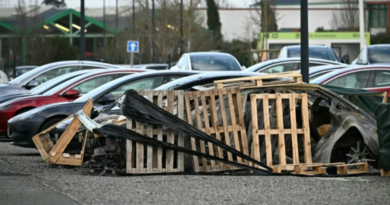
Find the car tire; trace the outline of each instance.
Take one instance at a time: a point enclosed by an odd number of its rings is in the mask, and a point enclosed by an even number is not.
[[[40,131],[41,132],[54,125],[59,122],[63,120],[65,118],[55,118],[51,119],[49,121],[45,122]],[[56,130],[54,129],[49,132],[51,140],[54,142],[55,142],[55,138]]]

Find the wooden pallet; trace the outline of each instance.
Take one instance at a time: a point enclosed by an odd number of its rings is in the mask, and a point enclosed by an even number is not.
[[[298,135],[303,135],[303,146],[304,154],[303,159],[306,164],[312,164],[311,146],[310,137],[309,122],[308,103],[307,94],[297,94],[295,93],[283,94],[278,93],[278,94],[250,94],[251,101],[252,127],[253,142],[252,147],[253,150],[252,155],[253,158],[259,161],[261,160],[260,151],[260,136],[264,136],[266,151],[266,162],[267,166],[272,167],[276,165],[273,161],[274,152],[272,151],[271,135],[277,135],[278,139],[277,151],[279,158],[279,162],[277,165],[284,170],[294,170],[296,165],[301,164],[300,159],[298,143]],[[283,117],[283,109],[282,100],[289,100],[290,111],[289,116],[290,114],[291,128],[285,128]],[[287,164],[286,155],[285,135],[287,134],[291,135],[292,156],[293,162],[292,164]],[[270,120],[270,100],[275,100],[276,118],[277,122],[276,129],[271,129]],[[258,116],[257,110],[259,101],[262,101],[263,106],[262,107],[264,120],[263,129],[259,129]],[[302,128],[298,129],[297,126],[296,105],[301,104]]]
[[[200,130],[211,136],[236,149],[244,154],[248,155],[248,148],[247,141],[240,90],[239,88],[231,88],[229,89],[217,89],[194,92],[186,92],[185,99],[187,118],[188,123],[195,126]],[[191,147],[194,151],[198,151],[229,160],[249,165],[249,163],[235,156],[221,148],[216,146],[211,143],[206,144],[204,141],[191,137]],[[226,164],[205,159],[203,159],[193,156],[194,172],[210,172],[237,169]],[[231,141],[230,135],[233,136]],[[217,99],[225,99],[220,101]],[[228,135],[230,137],[224,137]]]
[[[381,169],[381,176],[384,177],[390,177],[390,171],[386,171],[383,169]]]
[[[147,146],[141,143],[132,142],[131,140],[127,140],[126,149],[126,172],[129,173],[145,174],[150,173],[163,173],[180,172],[184,171],[184,157],[183,153]],[[184,91],[157,91],[139,90],[138,93],[143,96],[147,96],[148,100],[169,112],[184,120]],[[166,142],[180,146],[184,146],[184,140],[182,135],[173,130],[169,130],[165,129],[161,126],[154,126],[141,123],[131,119],[127,119],[127,128],[144,135]]]
[[[77,132],[81,125],[81,121],[74,115],[72,115],[67,118],[61,121],[38,134],[32,138],[44,161],[54,164],[70,165],[75,166],[81,166],[83,162],[84,154],[87,140],[88,130],[85,133],[83,146],[80,154],[74,155],[69,154],[64,152],[66,148]],[[74,117],[72,121],[68,126],[66,130],[58,140],[54,146],[50,138],[49,132],[53,129],[60,123],[71,118]],[[90,115],[92,109],[93,103],[92,99],[89,99],[82,111],[88,116]]]
[[[219,89],[223,88],[225,83],[235,83],[248,81],[252,81],[254,83],[248,85],[240,86],[241,89],[247,88],[262,87],[264,84],[263,80],[275,79],[288,78],[292,78],[294,84],[301,84],[302,82],[302,78],[301,74],[296,71],[291,71],[293,72],[286,72],[274,74],[268,74],[255,76],[238,78],[222,80],[214,81],[215,88]]]
[[[299,165],[295,166],[294,173],[297,174],[329,174],[328,171],[328,167],[335,167],[337,170],[337,174],[355,174],[368,173],[368,164],[366,163],[362,163],[346,164],[342,162],[338,163],[321,164],[303,165]],[[358,167],[357,169],[355,168]]]

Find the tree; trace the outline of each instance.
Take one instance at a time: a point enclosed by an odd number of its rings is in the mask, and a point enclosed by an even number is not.
[[[53,6],[57,8],[61,8],[66,7],[66,5],[65,0],[43,0],[42,3],[42,5],[49,5]]]
[[[218,8],[214,0],[206,0],[207,6],[207,22],[208,28],[214,32],[214,38],[216,45],[217,50],[220,46],[220,42],[222,41],[221,27],[222,25],[220,21],[219,13]]]
[[[359,26],[359,11],[358,0],[341,0],[341,9],[339,10],[334,11],[332,15],[332,26],[335,30],[350,31],[354,31],[358,30]]]

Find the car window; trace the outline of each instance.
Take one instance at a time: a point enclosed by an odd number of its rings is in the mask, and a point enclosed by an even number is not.
[[[357,72],[349,74],[348,74],[338,77],[335,79],[325,84],[330,85],[337,86],[347,88],[366,88],[367,86],[367,82],[369,77],[370,71],[360,71],[362,72]]]
[[[94,66],[82,66],[82,68],[80,69],[84,70],[97,69],[105,69],[105,68]]]
[[[309,77],[309,81],[311,81],[319,77],[332,71],[334,70],[327,70],[329,71],[325,71],[317,73],[314,74]]]
[[[329,48],[323,47],[309,47],[309,57],[311,58],[315,58],[328,60],[333,61],[338,61],[338,59],[333,50]],[[300,57],[301,53],[301,49],[300,47],[297,47],[293,48],[289,48],[287,52],[287,55],[289,58],[294,57]]]
[[[390,71],[376,71],[375,80],[374,86],[377,87],[385,87],[390,86]]]
[[[322,66],[325,64],[313,63],[309,63],[309,67]]]
[[[184,76],[169,76],[171,82],[172,81],[179,79],[183,77],[186,77]]]
[[[177,64],[176,65],[178,68],[183,69],[184,69],[184,64],[185,58],[183,55],[179,60]]]
[[[106,83],[119,77],[121,76],[117,74],[112,74],[110,75],[106,75],[98,77],[93,78],[85,81],[71,88],[77,90],[81,93],[79,94],[85,94],[98,87]]]
[[[50,70],[43,73],[33,79],[34,80],[40,85],[41,84],[47,82],[47,81],[59,76],[76,71],[79,69],[79,66],[68,66],[64,67],[61,67]]]
[[[123,94],[126,91],[130,89],[139,90],[151,90],[163,84],[164,76],[155,76],[157,77],[152,77],[131,82],[127,84],[123,85],[116,89],[110,92],[110,94],[114,95],[116,99],[120,98]]]
[[[270,67],[265,69],[259,72],[266,73],[274,73],[287,72],[292,71],[296,68],[293,67],[297,65],[296,63],[288,63],[286,64],[282,64]]]
[[[192,70],[207,71],[241,71],[241,68],[237,62],[234,58],[235,57],[227,56],[219,56],[205,55],[199,56],[195,55],[197,56],[191,56],[190,58]]]
[[[382,47],[378,47],[368,48],[368,58],[370,63],[390,63],[390,46],[384,46]]]

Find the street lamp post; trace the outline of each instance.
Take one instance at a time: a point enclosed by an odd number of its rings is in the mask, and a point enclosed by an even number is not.
[[[360,48],[363,48],[364,47],[366,43],[365,43],[364,26],[365,28],[364,15],[364,7],[363,0],[359,0],[359,23],[360,39]]]
[[[151,38],[152,46],[152,63],[155,63],[155,40],[154,42],[156,28],[155,25],[155,0],[152,0],[152,40]]]
[[[184,39],[183,30],[183,0],[180,0],[180,37],[181,35],[180,44],[180,55],[184,54],[183,53],[184,45],[184,41],[183,37]]]
[[[118,39],[118,0],[116,0],[116,53],[115,51],[116,57],[116,64],[120,63],[119,62],[119,58],[118,54],[119,56],[118,49],[119,45],[117,44],[119,44]]]
[[[104,40],[104,52],[103,50],[104,54],[104,61],[106,61],[106,17],[105,6],[106,8],[105,0],[103,0],[103,32],[104,38],[103,36]]]

